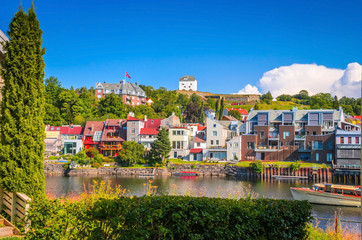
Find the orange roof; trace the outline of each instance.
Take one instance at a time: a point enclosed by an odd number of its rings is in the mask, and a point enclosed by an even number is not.
[[[127,121],[143,121],[143,120],[130,116],[127,116]]]
[[[228,111],[232,111],[233,110],[237,111],[242,115],[248,115],[248,113],[245,109],[237,108],[227,108]]]
[[[196,136],[195,137],[194,142],[197,143],[203,143],[206,141]]]
[[[206,126],[198,126],[198,131],[202,131],[206,129]]]

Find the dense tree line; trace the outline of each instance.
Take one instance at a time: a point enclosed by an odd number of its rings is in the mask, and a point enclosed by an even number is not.
[[[339,99],[338,99],[337,95],[333,97],[330,93],[320,93],[310,96],[307,90],[302,90],[297,94],[293,95],[283,94],[275,98],[279,101],[292,102],[299,104],[305,105],[312,109],[337,109],[341,106],[345,114],[354,115],[361,115],[361,98],[357,98],[357,99],[345,96]],[[261,96],[261,101],[268,104],[272,104],[273,97],[270,92],[269,92]],[[257,110],[258,105],[253,108]]]

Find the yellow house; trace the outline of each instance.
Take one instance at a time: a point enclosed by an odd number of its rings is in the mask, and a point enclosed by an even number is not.
[[[190,129],[183,127],[170,127],[169,130],[169,137],[171,144],[171,158],[183,158],[187,156],[188,156],[190,150],[191,137],[191,133]]]

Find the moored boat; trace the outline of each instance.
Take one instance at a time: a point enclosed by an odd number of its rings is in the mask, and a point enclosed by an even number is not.
[[[318,204],[334,205],[341,206],[350,206],[361,207],[361,187],[359,186],[342,185],[330,184],[314,184],[312,189],[308,188],[295,188],[291,187],[290,189],[294,199],[299,200],[307,200],[311,203]]]

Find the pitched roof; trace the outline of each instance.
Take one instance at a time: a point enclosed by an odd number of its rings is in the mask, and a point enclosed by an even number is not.
[[[83,133],[83,127],[79,126],[62,126],[60,129],[60,134],[63,135],[82,135]]]
[[[237,121],[237,119],[235,117],[231,116],[224,116],[223,115],[222,120],[227,121]]]
[[[190,151],[190,153],[202,153],[203,149],[201,148],[192,148]]]
[[[114,141],[121,142],[126,141],[126,129],[123,128],[122,124],[126,123],[125,122],[121,120],[117,119],[107,119],[105,125],[108,126],[119,126],[119,129],[117,130],[104,129],[103,132],[101,141]],[[115,133],[115,132],[119,134],[111,138],[107,137],[107,136],[109,132]]]
[[[248,115],[248,113],[245,109],[237,108],[227,108],[228,111],[233,111],[231,110],[236,111],[237,111],[242,115]]]
[[[191,75],[187,76],[184,76],[179,79],[179,81],[195,81],[196,80],[194,76],[189,76]]]
[[[127,121],[143,121],[143,120],[130,116],[127,116]]]
[[[132,83],[123,81],[120,83],[98,83],[96,84],[97,88],[110,90],[114,92],[119,90],[120,92],[120,94],[135,95],[141,95],[146,96],[146,95],[143,89],[137,84]]]
[[[140,133],[140,135],[156,135],[158,134],[158,130],[151,128],[141,128]]]
[[[160,127],[162,119],[147,119],[145,122],[145,128],[149,128],[158,129]]]
[[[197,143],[204,143],[207,142],[199,137],[195,136],[194,142]]]
[[[86,125],[84,129],[84,135],[95,135],[93,134],[97,131],[102,131],[104,126],[104,122],[102,121],[87,121]]]

